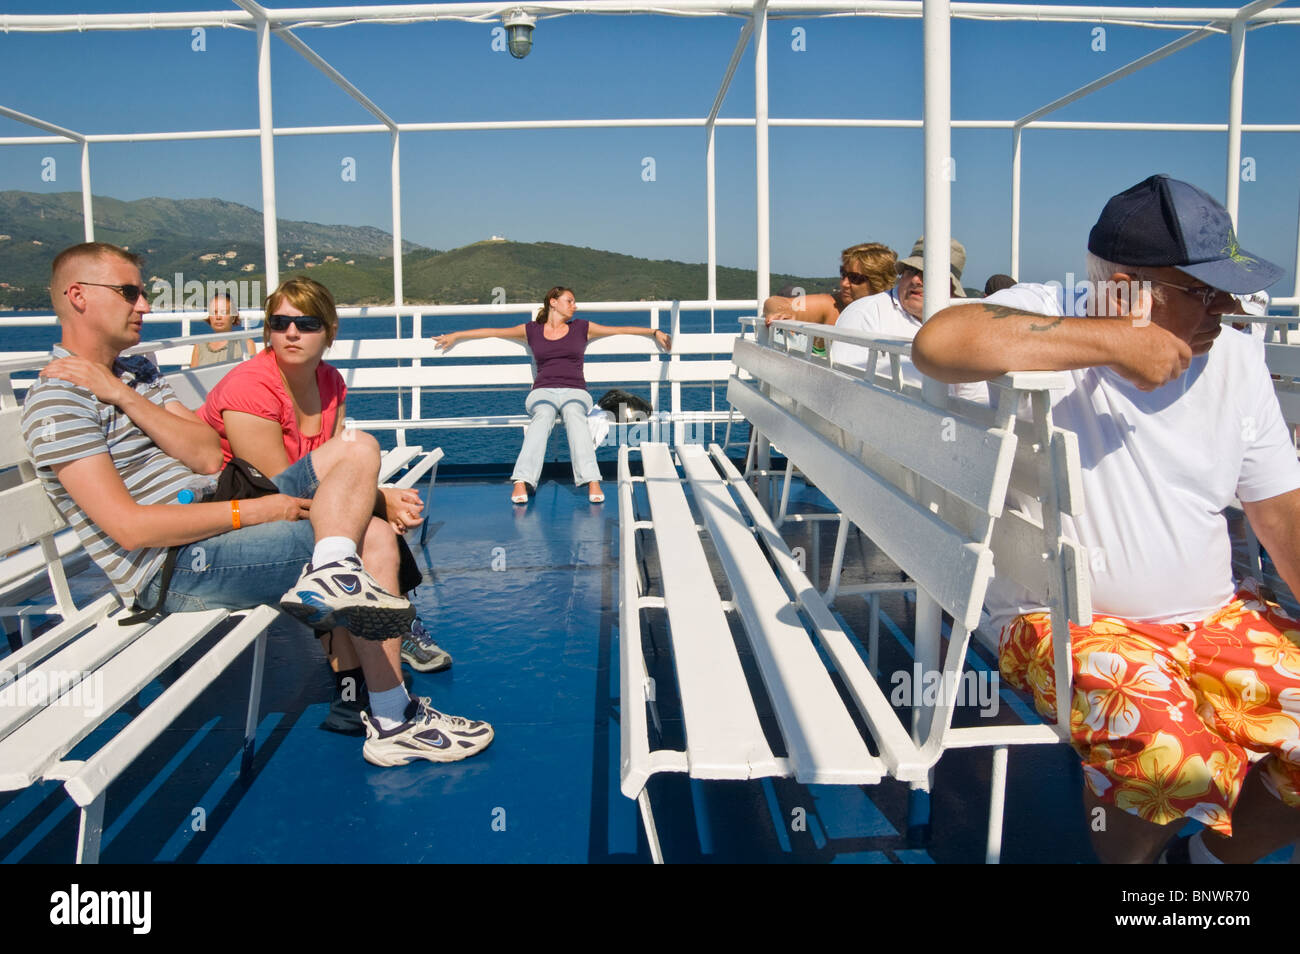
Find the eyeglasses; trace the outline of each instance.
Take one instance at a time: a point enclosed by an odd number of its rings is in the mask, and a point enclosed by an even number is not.
[[[1225,293],[1218,289],[1208,285],[1184,286],[1148,276],[1142,276],[1144,280],[1176,289],[1194,297],[1200,298],[1205,308],[1209,308],[1217,296]]]
[[[323,330],[325,323],[322,318],[315,316],[296,316],[277,314],[266,316],[266,324],[273,332],[286,332],[291,324],[295,324],[300,333],[315,333]]]
[[[141,285],[129,284],[117,285],[84,281],[80,281],[76,284],[110,288],[118,292],[128,304],[134,305],[145,292],[145,288]],[[67,294],[66,288],[63,294]]]
[[[919,275],[922,273],[917,269],[909,265],[899,264],[897,267],[897,271],[899,278],[904,278],[912,274]]]
[[[870,278],[864,274],[847,270],[841,266],[839,270],[839,274],[842,279],[847,279],[850,283],[855,285],[862,284],[867,284]]]

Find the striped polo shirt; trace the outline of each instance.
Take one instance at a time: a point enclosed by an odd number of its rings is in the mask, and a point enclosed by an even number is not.
[[[29,388],[24,401],[22,425],[25,442],[46,491],[96,564],[104,571],[120,595],[129,600],[154,576],[166,556],[166,548],[152,547],[126,551],[81,510],[54,474],[54,466],[107,452],[132,498],[139,504],[174,503],[181,488],[201,486],[205,479],[163,451],[117,406],[102,403],[87,389],[56,378],[41,378]],[[112,368],[118,377],[159,407],[178,399],[158,368],[144,356],[117,358]],[[71,353],[55,344],[52,358],[67,357]]]

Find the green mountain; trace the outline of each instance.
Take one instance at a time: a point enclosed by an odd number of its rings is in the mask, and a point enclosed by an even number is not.
[[[648,260],[618,253],[545,242],[531,244],[492,240],[445,252],[403,243],[404,295],[406,302],[446,304],[537,301],[557,282],[574,287],[581,300],[703,299],[707,294],[706,266],[667,260]],[[144,255],[146,279],[175,283],[178,272],[186,282],[256,281],[265,292],[261,212],[219,199],[143,199],[128,202],[95,196],[95,237]],[[48,268],[54,253],[83,239],[80,193],[42,194],[0,191],[0,310],[49,309]],[[328,286],[341,304],[377,304],[392,303],[392,236],[380,229],[279,220],[280,276],[305,272]],[[718,268],[718,297],[743,298],[753,295],[755,275],[752,270]],[[829,288],[834,279],[772,275],[772,290],[793,284],[813,291]]]

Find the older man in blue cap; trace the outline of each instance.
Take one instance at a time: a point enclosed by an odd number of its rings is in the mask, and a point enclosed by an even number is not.
[[[1259,342],[1222,329],[1221,316],[1237,311],[1233,295],[1255,292],[1277,281],[1282,269],[1240,248],[1228,213],[1208,193],[1160,174],[1110,198],[1088,239],[1090,294],[1077,302],[1057,286],[1020,284],[980,301],[944,309],[922,327],[915,340],[913,360],[924,373],[948,382],[983,380],[1016,370],[1067,370],[1071,386],[1053,394],[1053,419],[1078,434],[1083,473],[1084,514],[1063,520],[1063,532],[1088,549],[1094,619],[1091,626],[1070,626],[1073,663],[1072,740],[1084,761],[1085,797],[1095,849],[1103,861],[1253,862],[1300,837],[1300,628],[1251,583],[1234,585],[1225,510],[1237,498],[1291,592],[1300,593],[1300,466],[1280,413]],[[995,579],[986,604],[1000,632],[999,663],[1009,682],[1032,691],[1040,712],[1056,714],[1049,616],[1024,593]],[[1186,817],[1206,825],[1192,839],[1172,839]]]

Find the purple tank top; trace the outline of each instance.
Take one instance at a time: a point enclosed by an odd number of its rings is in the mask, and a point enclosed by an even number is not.
[[[588,335],[588,320],[575,318],[568,323],[569,331],[562,339],[550,340],[545,337],[543,325],[534,321],[526,324],[526,338],[535,362],[536,370],[533,388],[572,388],[587,390],[583,370],[583,364]]]

